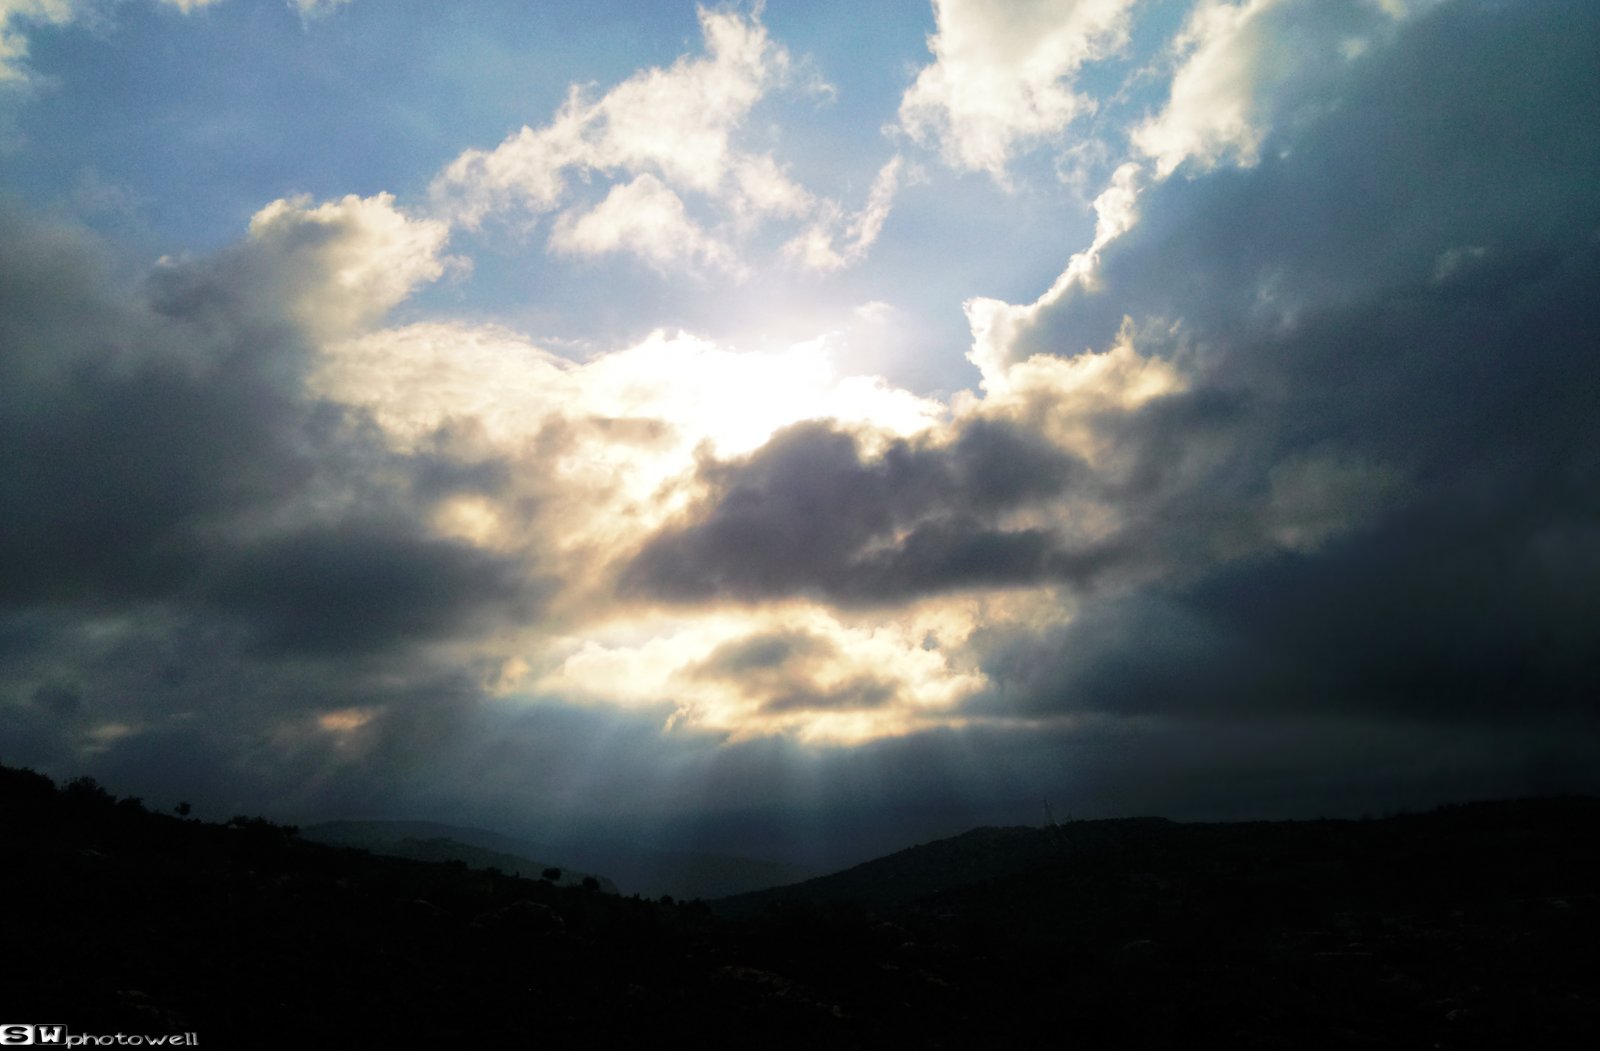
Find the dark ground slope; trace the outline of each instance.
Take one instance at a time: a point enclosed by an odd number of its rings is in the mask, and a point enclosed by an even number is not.
[[[981,829],[791,888],[704,905],[654,902],[309,844],[259,818],[221,826],[157,815],[81,781],[60,789],[34,773],[0,768],[0,890],[10,951],[0,972],[0,1014],[106,1033],[196,1032],[211,1047],[415,1046],[472,1039],[561,1046],[895,1047],[1047,1046],[1100,1047],[1588,1047],[1600,1023],[1600,844],[1595,801],[1557,800],[1475,805],[1377,821],[1183,825],[1154,820],[1079,822],[1053,829]]]

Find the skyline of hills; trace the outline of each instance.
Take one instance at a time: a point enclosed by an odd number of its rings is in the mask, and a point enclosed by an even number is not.
[[[242,815],[223,825],[152,812],[83,778],[58,786],[36,772],[0,767],[0,895],[30,905],[16,915],[10,935],[31,952],[11,954],[0,970],[7,1000],[33,1017],[62,1019],[74,1032],[188,1031],[220,1046],[269,1047],[312,1031],[323,1041],[538,1040],[557,1047],[612,1047],[684,1032],[704,1046],[844,1047],[929,1046],[1191,1047],[1203,1040],[1243,1047],[1584,1047],[1600,1012],[1588,960],[1600,926],[1600,799],[1568,798],[1481,803],[1368,820],[1191,824],[1144,818],[970,830],[791,886],[709,902],[658,900],[308,842],[289,827]]]

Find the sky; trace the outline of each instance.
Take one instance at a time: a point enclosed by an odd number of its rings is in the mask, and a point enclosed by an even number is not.
[[[1201,819],[1373,814],[1476,798],[1600,790],[1600,11],[1586,0],[964,0],[737,4],[379,0],[0,0],[0,759],[215,816],[427,818],[552,838],[577,831],[830,865],[983,824],[1142,814]]]

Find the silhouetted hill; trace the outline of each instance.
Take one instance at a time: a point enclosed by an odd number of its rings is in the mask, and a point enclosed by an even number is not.
[[[668,895],[681,899],[711,899],[789,883],[812,876],[816,870],[785,862],[710,852],[653,850],[604,841],[579,842],[565,845],[566,855],[610,875],[624,892],[653,897]]]
[[[1057,863],[1073,852],[1164,833],[1172,824],[1164,819],[1143,818],[1073,824],[1070,835],[1062,826],[1045,829],[1030,827],[978,828],[954,837],[917,846],[834,873],[791,885],[771,888],[717,900],[714,908],[725,915],[747,915],[775,903],[788,901],[847,902],[871,908],[900,907],[942,891],[1022,873]]]
[[[462,861],[469,869],[496,869],[508,875],[539,880],[548,869],[560,873],[552,882],[560,886],[581,886],[586,879],[593,879],[606,893],[619,893],[609,878],[533,857],[550,857],[553,853],[538,846],[488,831],[427,822],[376,821],[337,821],[306,827],[300,833],[303,838],[313,842],[365,850],[375,854],[430,862]]]
[[[547,867],[563,868],[563,883],[579,882],[589,872],[606,874],[598,877],[604,888],[647,897],[716,898],[796,881],[812,875],[814,871],[782,862],[702,852],[652,850],[634,845],[583,839],[560,843],[540,843],[487,830],[420,821],[367,821],[333,821],[306,828],[302,834],[313,841],[365,849],[378,853],[422,860],[447,860],[450,855],[458,856],[472,867],[494,867],[536,877]],[[523,859],[513,864],[468,856],[469,850],[434,844],[439,839]],[[548,864],[531,859],[560,858]],[[566,879],[569,866],[578,878]]]
[[[673,1043],[742,1048],[1014,1047],[1587,1048],[1600,1018],[1594,949],[1600,929],[1600,803],[1587,799],[1473,805],[1374,821],[1187,825],[1158,821],[1079,822],[1051,829],[980,829],[782,890],[707,905],[642,899],[316,844],[259,817],[217,825],[154,813],[82,779],[58,788],[42,775],[0,767],[0,901],[7,902],[7,946],[0,982],[7,1017],[64,1023],[81,1034],[194,1032],[211,1047],[415,1046],[480,1042],[568,1047],[656,1046]]]

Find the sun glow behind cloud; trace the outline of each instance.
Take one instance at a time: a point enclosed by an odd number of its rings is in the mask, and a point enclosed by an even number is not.
[[[734,740],[774,733],[792,733],[805,742],[847,744],[965,721],[958,705],[986,683],[965,645],[980,622],[997,623],[1025,616],[1028,603],[1000,594],[924,602],[890,613],[854,616],[808,602],[776,603],[757,610],[734,607],[697,614],[662,612],[626,617],[553,642],[546,658],[554,667],[527,687],[533,692],[603,702],[672,707],[668,728],[679,722],[725,733]]]
[[[1589,415],[1575,407],[1593,367],[1574,347],[1593,319],[1578,298],[1594,256],[1592,91],[1593,18],[1577,6],[1333,0],[957,2],[817,20],[807,5],[563,8],[492,2],[486,20],[443,18],[425,5],[227,0],[0,2],[0,166],[18,178],[16,207],[2,200],[1,320],[0,433],[20,466],[1,482],[0,552],[21,568],[0,601],[1,702],[25,743],[110,761],[198,733],[238,771],[306,770],[289,792],[457,764],[495,791],[626,745],[642,772],[553,774],[568,801],[606,785],[631,802],[758,759],[845,755],[1026,755],[1037,773],[1081,737],[1333,710],[1430,720],[1495,710],[1489,684],[1515,681],[1530,710],[1580,694],[1573,625],[1590,606]],[[257,52],[226,52],[220,39],[280,24]],[[337,126],[338,148],[305,148]]]
[[[565,570],[543,626],[502,632],[489,645],[501,697],[541,696],[670,709],[667,726],[690,725],[738,739],[779,732],[809,742],[853,743],[972,719],[961,703],[989,684],[966,641],[977,630],[1056,630],[1070,622],[1073,602],[1056,587],[958,587],[907,605],[874,603],[867,613],[804,599],[686,610],[615,592],[644,544],[683,523],[713,496],[707,469],[752,458],[791,425],[814,423],[849,434],[866,470],[882,456],[918,449],[922,457],[952,456],[967,436],[986,427],[1021,427],[1108,480],[1134,467],[1121,462],[1107,422],[1189,389],[1171,348],[1182,342],[1182,324],[1128,319],[1106,344],[1071,355],[1025,350],[1037,319],[1076,291],[1094,290],[1100,253],[1137,223],[1143,168],[1131,160],[1115,168],[1094,205],[1096,234],[1034,304],[967,303],[982,393],[961,392],[947,402],[896,388],[880,377],[842,374],[837,363],[851,358],[845,329],[775,348],[739,349],[684,332],[659,331],[574,361],[507,327],[417,321],[325,341],[310,377],[311,390],[339,403],[366,411],[397,452],[508,464],[508,478],[491,488],[445,494],[430,513],[438,535],[511,556],[537,551],[580,567]],[[436,201],[457,201],[439,214],[475,228],[486,215],[516,202],[537,212],[557,208],[570,170],[651,170],[701,194],[732,184],[744,209],[802,216],[812,196],[786,180],[769,156],[738,156],[729,144],[732,130],[790,59],[754,21],[701,14],[710,54],[629,80],[592,105],[575,93],[550,128],[524,131],[491,153],[468,151],[434,182]],[[322,230],[350,224],[315,243],[338,282],[381,308],[442,273],[444,221],[396,214],[388,197],[312,207],[308,201],[276,202],[251,227],[258,240],[289,220]],[[556,219],[549,248],[556,253],[607,251],[625,245],[652,267],[696,261],[748,277],[728,242],[712,239],[692,222],[676,192],[649,171],[615,184],[597,208]],[[1068,546],[1105,544],[1127,524],[1092,486],[1042,493],[996,511],[994,543],[1049,537]],[[984,119],[965,87],[945,100],[952,162],[1000,175],[1013,145],[1061,128],[1073,115],[1060,99],[1050,120],[1028,118],[982,150],[972,142]],[[830,244],[837,207],[788,247],[823,272],[860,259],[877,239],[894,195],[899,159],[881,170],[866,210],[845,231],[844,254]],[[1067,28],[1045,80],[1064,77],[1107,47],[1115,50],[1126,12],[1111,3],[1081,26]],[[685,132],[688,154],[662,150],[645,117],[681,94],[720,101],[693,115],[702,132]],[[912,519],[872,542],[886,553],[915,542],[924,529]],[[905,114],[933,107],[931,80],[908,91]],[[1329,525],[1279,526],[1280,543],[1326,534]],[[717,672],[719,653],[765,653],[767,659]],[[349,261],[369,249],[396,261],[364,268]],[[1012,100],[1024,109],[1048,102],[1034,87]],[[719,541],[727,546],[769,542],[737,531]],[[853,507],[805,508],[799,513],[853,515]],[[1175,102],[1160,119],[1175,127],[1186,119]],[[1206,51],[1183,69],[1223,60]],[[1199,14],[1188,32],[1199,37],[1206,24]]]

